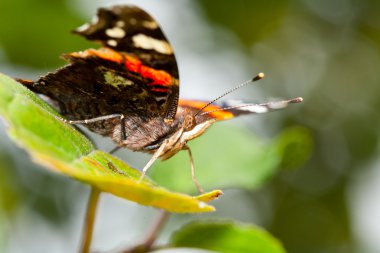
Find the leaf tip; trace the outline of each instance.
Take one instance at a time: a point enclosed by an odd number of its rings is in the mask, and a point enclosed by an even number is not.
[[[215,190],[198,196],[196,197],[195,198],[200,201],[206,202],[210,202],[211,201],[219,198],[219,196],[223,195],[223,192],[220,190]]]

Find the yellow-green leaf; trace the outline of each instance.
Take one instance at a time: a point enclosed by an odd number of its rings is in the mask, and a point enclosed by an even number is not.
[[[220,195],[213,192],[208,194],[206,199],[203,194],[198,198],[165,189],[146,177],[142,182],[137,182],[141,174],[138,170],[132,168],[120,160],[104,152],[95,150],[90,141],[73,127],[58,120],[53,116],[58,114],[33,93],[12,79],[0,74],[0,114],[8,126],[8,132],[12,139],[27,151],[35,161],[56,172],[62,173],[98,188],[102,191],[142,204],[164,209],[171,212],[204,212],[215,211],[213,207],[204,202],[209,201]]]

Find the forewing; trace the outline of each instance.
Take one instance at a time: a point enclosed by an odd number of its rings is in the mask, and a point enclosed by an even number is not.
[[[90,40],[96,41],[100,43],[104,46],[112,49],[117,52],[126,53],[135,58],[140,62],[143,67],[135,66],[129,66],[129,71],[134,71],[142,75],[148,76],[151,90],[155,93],[156,99],[160,104],[159,112],[164,118],[173,119],[177,108],[179,92],[179,77],[177,64],[173,50],[157,22],[147,13],[138,7],[130,5],[118,5],[107,8],[99,8],[97,14],[91,23],[88,23],[78,28],[74,32],[83,36]],[[156,72],[163,72],[169,75],[171,80],[162,82],[162,75]]]
[[[138,7],[129,5],[119,5],[108,8],[99,8],[96,16],[91,23],[86,24],[78,28],[74,32],[83,36],[90,40],[99,42],[104,46],[109,47],[117,51],[122,52],[133,53],[142,61],[144,65],[149,66],[155,69],[159,69],[164,70],[177,79],[179,78],[177,65],[173,50],[157,22],[147,13]]]

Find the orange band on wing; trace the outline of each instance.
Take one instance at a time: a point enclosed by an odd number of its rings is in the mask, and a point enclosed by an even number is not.
[[[157,85],[168,86],[172,85],[172,80],[173,82],[171,75],[164,71],[154,69],[144,65],[142,63],[140,60],[134,57],[127,55],[125,55],[126,59],[125,65],[128,70],[134,72],[138,73],[145,78],[148,78],[153,80],[153,82],[147,85]]]
[[[219,106],[214,105],[210,105],[208,106],[201,111],[206,112],[210,112],[212,113],[206,114],[209,115],[209,116],[218,120],[225,120],[230,119],[234,117],[234,114],[229,111],[216,111],[213,110],[217,110],[222,108]],[[179,106],[183,106],[192,108],[200,110],[200,109],[204,107],[207,103],[202,101],[188,100],[179,100]],[[215,112],[211,112],[212,111],[213,111]]]
[[[162,88],[152,88],[152,91],[157,92],[167,93],[168,91],[168,89]]]
[[[153,80],[153,82],[149,83],[148,86],[155,85],[159,85],[167,87],[173,85],[174,81],[171,75],[166,72],[161,70],[157,70],[153,68],[146,66],[138,59],[129,55],[120,53],[108,48],[102,48],[98,50],[93,49],[89,49],[83,52],[75,52],[68,55],[75,57],[84,58],[91,56],[95,56],[103,59],[121,64],[124,62],[124,64],[127,70],[140,74],[142,77]]]

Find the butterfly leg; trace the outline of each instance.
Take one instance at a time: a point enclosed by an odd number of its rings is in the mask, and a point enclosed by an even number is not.
[[[121,131],[121,140],[123,141],[127,139],[125,127],[125,116],[122,114],[120,117],[120,119],[121,123],[120,121],[121,126],[120,131],[121,129],[120,133]]]
[[[121,117],[119,118],[125,117],[121,114],[110,114],[112,115],[107,115],[93,118],[89,119],[81,120],[68,120],[58,116],[53,115],[56,119],[69,124],[86,124],[95,122],[109,119],[114,118]]]
[[[120,129],[121,137],[121,141],[123,141],[127,139],[125,128],[125,116],[122,114],[121,113],[120,119],[121,129],[120,127],[121,131]],[[112,149],[112,150],[108,152],[111,154],[112,154],[116,152],[120,149],[122,148],[118,146],[116,146],[116,147]]]
[[[154,153],[152,157],[149,161],[145,166],[142,171],[142,173],[138,181],[140,183],[146,174],[147,171],[151,166],[162,154],[167,145],[168,141],[168,139],[166,139],[161,145],[158,150]]]
[[[200,193],[204,193],[204,191],[199,182],[195,174],[195,168],[193,159],[192,154],[190,148],[186,145],[182,148],[186,150],[187,150],[189,155],[191,167],[191,170],[192,180],[196,187],[199,192]]]
[[[120,149],[122,148],[118,146],[117,146],[114,148],[110,151],[109,150],[109,154],[113,154],[119,150]]]

